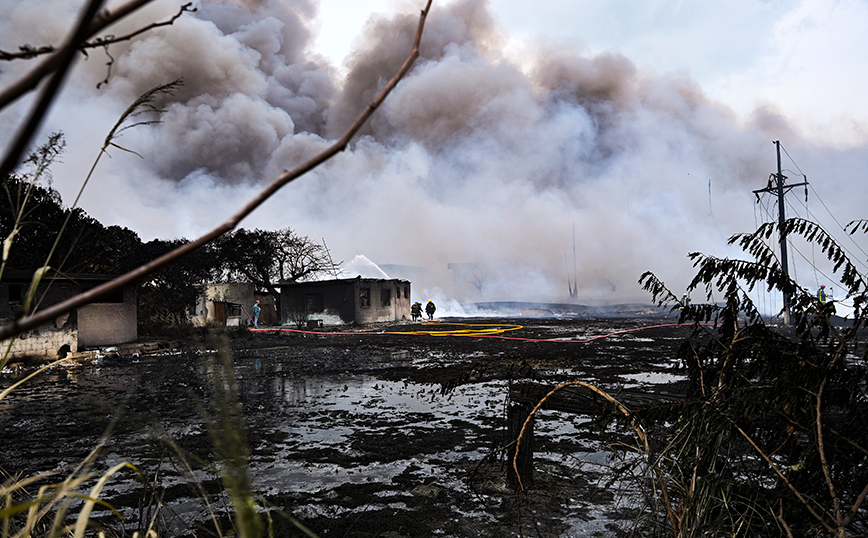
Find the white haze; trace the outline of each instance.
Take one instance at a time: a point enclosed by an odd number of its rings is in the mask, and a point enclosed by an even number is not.
[[[446,264],[476,262],[485,270],[481,295],[463,299],[568,301],[567,280],[573,276],[573,228],[576,232],[576,276],[581,302],[648,301],[636,283],[643,271],[654,271],[679,294],[692,275],[689,251],[728,257],[739,253],[724,242],[732,233],[752,231],[765,217],[751,190],[763,188],[776,166],[773,141],[779,139],[840,223],[865,217],[867,156],[864,118],[854,117],[847,144],[809,136],[784,111],[760,106],[747,115],[709,98],[702,87],[685,73],[646,71],[615,50],[591,52],[553,40],[518,41],[499,26],[485,0],[434,1],[416,65],[346,152],[287,187],[241,224],[248,228],[291,228],[316,240],[325,239],[335,259],[351,260],[360,254],[375,263],[425,268],[426,276],[412,299],[452,300],[453,277]],[[142,157],[111,148],[81,200],[82,207],[101,222],[130,227],[144,239],[198,236],[227,218],[272,179],[328,146],[367,105],[408,54],[423,2],[413,2],[373,16],[354,42],[355,50],[341,67],[315,52],[313,29],[320,25],[314,0],[198,2],[198,11],[110,50],[114,60],[109,84],[95,88],[106,75],[106,56],[97,49],[78,62],[61,97],[44,124],[43,135],[61,129],[68,138],[68,151],[54,171],[54,184],[68,204],[73,199],[105,137],[125,108],[146,90],[182,77],[185,85],[164,101],[162,123],[127,130],[118,142]],[[0,49],[13,50],[20,44],[58,43],[77,12],[68,0],[1,0]],[[160,0],[111,31],[116,34],[174,15],[181,1]],[[5,148],[29,102],[25,100],[0,113],[0,140]],[[809,289],[827,278],[796,258],[795,274]],[[7,85],[32,63],[0,64],[0,84]],[[807,209],[834,224],[812,192]],[[805,198],[799,188],[787,197],[798,208]],[[803,246],[805,257],[819,262],[819,253]],[[818,108],[835,95],[817,95]],[[831,73],[847,82],[851,73]],[[802,179],[788,171],[791,183]]]

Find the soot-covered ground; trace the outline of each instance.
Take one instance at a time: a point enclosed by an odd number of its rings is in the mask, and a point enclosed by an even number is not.
[[[201,489],[219,499],[220,483],[216,470],[199,462],[213,462],[216,457],[208,417],[216,416],[213,386],[215,364],[202,350],[229,349],[246,431],[252,487],[271,508],[273,530],[276,536],[304,536],[282,513],[289,514],[318,536],[388,537],[617,536],[619,526],[629,527],[634,513],[624,488],[605,487],[613,452],[587,415],[543,410],[535,420],[533,486],[519,497],[507,481],[505,454],[509,387],[529,381],[550,384],[581,380],[615,393],[625,389],[669,392],[679,379],[671,373],[676,349],[691,330],[664,316],[635,314],[621,317],[456,319],[423,324],[401,323],[344,329],[338,335],[330,332],[243,331],[227,334],[223,344],[201,341],[183,353],[125,359],[106,357],[95,362],[52,371],[24,384],[3,402],[6,412],[0,415],[2,466],[8,474],[22,476],[57,468],[68,472],[102,442],[91,470],[97,473],[125,460],[137,465],[164,500],[162,525],[170,535],[216,535],[201,502]],[[139,508],[148,491],[121,472],[102,495],[127,517],[126,531],[140,527],[148,512]],[[480,331],[505,324],[522,328],[496,335],[459,335],[458,330]],[[114,529],[124,527],[106,511],[99,515]],[[0,390],[17,379],[8,372],[0,378]],[[179,463],[183,457],[194,472]]]

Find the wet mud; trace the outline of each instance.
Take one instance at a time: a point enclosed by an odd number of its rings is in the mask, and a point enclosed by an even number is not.
[[[398,537],[615,536],[633,520],[633,503],[620,488],[607,487],[611,451],[587,415],[542,410],[535,421],[533,488],[518,497],[507,480],[505,453],[509,386],[525,381],[553,384],[576,380],[599,384],[606,389],[670,390],[681,378],[671,373],[676,349],[690,331],[667,317],[637,316],[619,318],[452,320],[463,323],[515,323],[523,328],[501,335],[507,338],[394,334],[420,327],[409,323],[352,329],[369,334],[235,333],[222,339],[192,342],[189,350],[175,354],[119,360],[110,356],[73,367],[55,368],[23,384],[0,404],[2,469],[10,476],[23,477],[58,468],[62,477],[98,449],[89,469],[96,475],[125,460],[135,464],[152,488],[144,487],[130,470],[115,475],[101,496],[127,518],[123,524],[107,510],[94,513],[119,535],[144,527],[158,494],[164,503],[158,525],[171,536],[217,536],[202,498],[210,498],[219,526],[228,527],[210,425],[219,412],[214,390],[216,362],[208,351],[228,350],[246,430],[252,488],[269,508],[272,530],[276,536],[304,536],[284,514],[289,514],[319,536]],[[21,376],[6,371],[0,378],[0,391]]]

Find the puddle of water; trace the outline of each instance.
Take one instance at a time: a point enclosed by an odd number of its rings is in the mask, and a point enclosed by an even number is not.
[[[401,431],[394,441],[400,443],[402,438],[436,436],[438,432],[462,428],[466,434],[466,443],[428,452],[424,459],[443,461],[482,457],[480,450],[473,441],[479,437],[478,430],[495,427],[494,423],[502,417],[507,383],[499,381],[457,387],[447,396],[439,395],[440,387],[404,382],[387,381],[370,376],[343,375],[302,379],[278,379],[270,381],[273,392],[283,396],[273,414],[265,417],[256,413],[248,419],[269,438],[269,455],[257,456],[250,466],[257,485],[273,494],[300,490],[314,492],[342,483],[358,483],[367,481],[388,482],[412,465],[419,466],[425,462],[417,457],[399,459],[373,464],[365,462],[372,456],[354,445],[366,445],[363,438],[390,435],[397,427]],[[309,450],[332,450],[348,457],[340,464],[309,463]],[[437,475],[447,472],[445,464],[442,469],[432,468],[427,472]]]
[[[254,490],[266,495],[305,494],[321,496],[321,501],[304,504],[299,515],[337,514],[341,509],[328,504],[328,496],[339,484],[382,484],[375,505],[399,508],[404,502],[389,498],[407,494],[407,481],[427,485],[434,478],[439,488],[467,492],[466,469],[481,461],[501,439],[505,416],[506,380],[461,385],[442,395],[440,386],[380,379],[376,375],[335,374],[300,377],[294,373],[292,352],[269,353],[261,350],[235,361],[236,374],[251,443],[250,471]],[[100,436],[117,419],[100,466],[108,466],[129,460],[148,473],[163,461],[164,446],[157,438],[166,434],[183,446],[207,445],[207,427],[197,405],[208,398],[208,370],[196,359],[174,357],[148,362],[88,366],[75,375],[58,372],[35,378],[3,402],[9,412],[0,418],[0,426],[7,435],[0,445],[8,469],[21,469],[32,473],[54,467],[58,462],[79,462],[98,442]],[[610,454],[584,439],[588,417],[542,413],[535,427],[540,440],[558,445],[557,452],[540,451],[535,458],[571,468],[606,465]],[[436,356],[405,351],[364,358],[368,361],[419,366],[438,361]],[[183,470],[163,467],[161,487],[188,485],[193,479]],[[178,513],[197,513],[202,507],[189,498],[177,498],[169,506]],[[466,506],[455,516],[491,521],[492,514]],[[107,497],[128,493],[133,485],[111,480],[106,490]],[[593,526],[582,518],[566,536],[591,536]],[[633,374],[622,377],[642,383],[665,382],[663,378]],[[212,471],[195,471],[195,479],[203,483],[216,480]],[[346,349],[338,351],[352,361],[357,351]],[[304,360],[319,360],[315,352]]]
[[[686,376],[672,374],[661,372],[640,372],[642,373],[624,374],[619,377],[636,382],[633,384],[628,384],[624,386],[627,388],[634,388],[649,384],[670,384],[685,380]]]

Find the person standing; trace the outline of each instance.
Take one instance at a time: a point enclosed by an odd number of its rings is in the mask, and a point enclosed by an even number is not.
[[[820,302],[824,304],[828,301],[828,297],[825,290],[825,285],[820,285],[820,287],[817,292],[817,298]]]
[[[432,300],[429,300],[427,304],[425,309],[426,313],[428,316],[429,320],[433,320],[433,316],[435,311],[436,311],[436,307]]]
[[[253,305],[254,324],[254,328],[258,329],[258,322],[261,312],[260,301],[256,299],[254,306]]]
[[[420,302],[415,302],[411,307],[411,317],[413,321],[416,321],[422,317],[422,306]]]

